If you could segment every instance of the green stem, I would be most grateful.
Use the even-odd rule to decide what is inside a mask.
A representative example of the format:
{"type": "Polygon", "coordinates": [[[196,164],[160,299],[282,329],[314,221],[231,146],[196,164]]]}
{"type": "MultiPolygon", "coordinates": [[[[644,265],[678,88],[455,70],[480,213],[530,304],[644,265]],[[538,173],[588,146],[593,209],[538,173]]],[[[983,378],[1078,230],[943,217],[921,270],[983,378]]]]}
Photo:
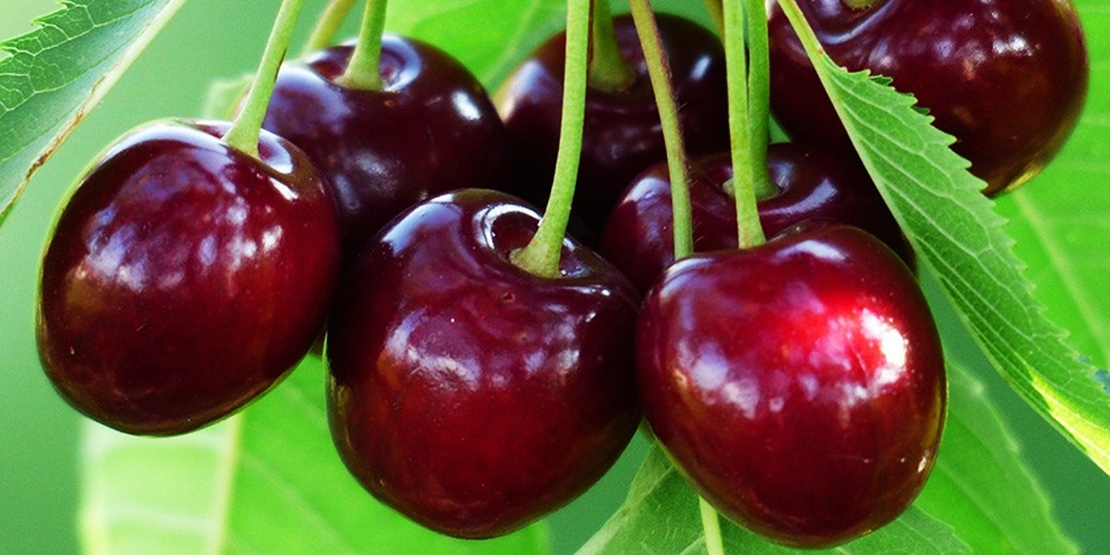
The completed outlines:
{"type": "Polygon", "coordinates": [[[262,123],[266,114],[278,72],[287,52],[303,0],[283,0],[269,37],[258,68],[244,102],[236,117],[223,137],[223,141],[230,146],[255,158],[259,156],[258,145],[262,123]]]}
{"type": "Polygon", "coordinates": [[[705,539],[707,555],[725,555],[718,513],[715,508],[711,505],[703,498],[699,496],[699,503],[702,523],[705,539]]]}
{"type": "Polygon", "coordinates": [[[630,7],[646,62],[660,118],[666,151],[669,176],[671,181],[674,245],[674,256],[676,260],[689,256],[693,251],[692,210],[689,192],[689,178],[684,143],[673,89],[670,68],[663,47],[659,31],[650,0],[631,0],[630,7]]]}
{"type": "Polygon", "coordinates": [[[318,21],[305,45],[303,53],[306,55],[327,48],[333,44],[336,33],[353,6],[356,0],[331,0],[319,17],[318,21]]]}
{"type": "Polygon", "coordinates": [[[574,195],[582,144],[589,51],[590,13],[590,0],[568,0],[564,85],[560,132],[560,138],[552,189],[547,206],[536,233],[528,245],[515,253],[513,260],[520,267],[534,274],[553,278],[559,276],[561,251],[574,195]]]}
{"type": "Polygon", "coordinates": [[[768,28],[764,0],[746,0],[745,4],[747,29],[749,60],[748,93],[748,120],[750,140],[750,155],[753,166],[754,190],[757,198],[762,199],[776,195],[779,191],[772,181],[767,166],[768,143],[770,139],[769,127],[770,117],[769,97],[770,93],[769,44],[768,28]]]}
{"type": "Polygon", "coordinates": [[[383,84],[380,72],[381,46],[384,30],[387,0],[367,0],[366,6],[357,43],[344,74],[337,79],[338,84],[354,89],[369,90],[379,90],[383,84]]]}
{"type": "Polygon", "coordinates": [[[615,91],[625,89],[635,81],[635,72],[623,57],[615,36],[613,21],[608,0],[593,0],[591,48],[588,83],[591,88],[608,91],[615,91]]]}
{"type": "Polygon", "coordinates": [[[762,163],[765,172],[766,162],[753,160],[752,137],[749,126],[749,107],[747,55],[744,39],[744,16],[742,7],[739,2],[729,1],[724,3],[725,44],[726,54],[726,75],[729,100],[729,125],[732,144],[731,155],[733,174],[732,187],[736,206],[738,246],[742,249],[766,242],[757,211],[754,167],[756,163],[762,163]]]}

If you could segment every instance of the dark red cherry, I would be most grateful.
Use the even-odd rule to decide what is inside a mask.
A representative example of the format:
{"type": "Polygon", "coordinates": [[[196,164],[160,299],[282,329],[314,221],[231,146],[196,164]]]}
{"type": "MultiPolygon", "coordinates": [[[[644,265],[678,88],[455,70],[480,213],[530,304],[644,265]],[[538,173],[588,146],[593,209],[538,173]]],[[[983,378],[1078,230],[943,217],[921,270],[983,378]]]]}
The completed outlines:
{"type": "Polygon", "coordinates": [[[300,150],[272,134],[263,133],[259,145],[261,161],[229,147],[220,140],[227,126],[219,123],[165,121],[144,127],[123,138],[86,174],[61,213],[45,251],[37,310],[38,349],[47,375],[66,401],[88,416],[115,429],[136,434],[166,435],[188,432],[226,416],[269,389],[305,355],[322,326],[338,276],[340,261],[339,229],[333,201],[315,169],[300,150]]]}
{"type": "MultiPolygon", "coordinates": [[[[992,196],[1016,187],[1038,173],[1054,156],[1072,132],[1084,105],[1090,75],[1085,40],[1074,6],[1067,0],[983,0],[976,2],[941,1],[877,0],[869,8],[853,9],[842,0],[817,0],[798,3],[831,58],[852,70],[869,68],[873,73],[890,77],[896,89],[914,94],[922,107],[928,108],[938,128],[957,137],[953,150],[971,161],[971,172],[987,182],[985,193],[992,196]]],[[[848,138],[777,1],[768,3],[771,46],[772,106],[777,119],[793,137],[848,147],[848,138]]]]}
{"type": "Polygon", "coordinates": [[[516,198],[491,191],[465,190],[422,202],[389,224],[365,249],[343,282],[331,317],[325,353],[329,368],[328,409],[333,438],[345,464],[366,489],[383,502],[425,526],[456,537],[483,538],[511,532],[566,504],[604,475],[636,431],[641,415],[633,378],[632,344],[638,301],[632,285],[607,263],[572,239],[564,243],[560,278],[542,278],[524,271],[509,260],[512,252],[525,246],[537,229],[538,215],[516,198]]]}
{"type": "Polygon", "coordinates": [[[504,182],[508,174],[507,148],[503,125],[484,88],[463,65],[443,51],[423,42],[386,34],[382,39],[380,72],[385,84],[378,90],[353,89],[335,82],[345,72],[354,44],[335,46],[308,57],[301,63],[286,63],[279,73],[264,127],[302,147],[326,177],[339,203],[346,255],[349,259],[393,216],[415,203],[455,188],[488,187],[504,182]]]}
{"type": "MultiPolygon", "coordinates": [[[[916,264],[913,251],[866,171],[857,159],[823,147],[798,143],[776,143],[768,146],[768,170],[780,193],[757,202],[764,233],[770,237],[805,221],[820,220],[856,226],[874,235],[892,249],[912,268],[916,264]]],[[[643,294],[666,267],[674,261],[670,180],[666,163],[659,163],[640,175],[631,183],[611,215],[602,234],[599,252],[634,282],[643,294]]],[[[736,201],[726,187],[733,175],[729,154],[716,154],[696,160],[691,164],[690,182],[695,252],[737,248],[736,201]]]]}
{"type": "Polygon", "coordinates": [[[798,547],[829,547],[869,533],[897,517],[916,498],[933,466],[944,420],[946,399],[944,363],[938,332],[914,276],[883,244],[857,228],[835,225],[794,232],[753,248],[693,255],[670,266],[645,299],[637,331],[637,377],[646,417],[657,438],[698,492],[728,518],[774,541],[798,547]]]}
{"type": "MultiPolygon", "coordinates": [[[[637,174],[666,156],[661,127],[647,68],[632,19],[627,15],[614,18],[615,35],[623,56],[635,71],[635,81],[622,90],[588,89],[583,138],[574,209],[596,236],[625,187],[637,174]]],[[[512,192],[539,206],[543,204],[551,188],[559,137],[565,57],[565,33],[560,33],[547,40],[521,64],[496,95],[508,135],[517,187],[512,192]]],[[[656,14],[671,70],[682,130],[689,154],[698,155],[727,149],[729,142],[727,123],[727,92],[723,49],[718,39],[709,31],[680,17],[656,14]]]]}

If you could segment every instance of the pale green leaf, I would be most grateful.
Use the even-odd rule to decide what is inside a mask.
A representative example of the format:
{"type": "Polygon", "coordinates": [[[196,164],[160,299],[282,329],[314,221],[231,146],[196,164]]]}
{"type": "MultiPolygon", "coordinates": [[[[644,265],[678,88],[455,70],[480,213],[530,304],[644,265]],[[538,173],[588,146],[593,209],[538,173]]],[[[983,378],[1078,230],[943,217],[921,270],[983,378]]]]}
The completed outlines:
{"type": "Polygon", "coordinates": [[[165,553],[188,555],[325,553],[329,554],[514,555],[542,554],[549,552],[548,531],[542,523],[499,539],[483,541],[457,540],[426,530],[375,501],[349,474],[333,447],[325,412],[323,364],[311,356],[282,384],[239,415],[214,426],[177,438],[143,438],[124,435],[91,423],[85,427],[82,463],[84,488],[81,503],[81,531],[86,553],[110,555],[165,553]]]}
{"type": "MultiPolygon", "coordinates": [[[[509,3],[502,0],[441,0],[432,7],[420,2],[392,2],[388,7],[387,26],[390,31],[421,39],[445,49],[466,65],[490,91],[494,91],[525,57],[543,41],[565,27],[566,0],[515,0],[509,3]]],[[[652,5],[657,11],[681,15],[708,27],[710,23],[702,3],[685,0],[656,0],[652,5]]],[[[619,0],[612,2],[613,14],[628,13],[627,1],[619,0]]]]}
{"type": "Polygon", "coordinates": [[[67,0],[62,9],[39,19],[35,30],[0,44],[0,101],[0,224],[32,174],[58,146],[90,109],[107,91],[184,2],[184,0],[67,0]]]}
{"type": "Polygon", "coordinates": [[[491,90],[499,84],[525,56],[545,39],[565,26],[565,0],[523,0],[508,2],[501,0],[439,0],[431,10],[428,4],[419,2],[391,2],[388,7],[387,26],[390,31],[427,41],[443,48],[456,57],[491,90]]]}
{"type": "Polygon", "coordinates": [[[1110,396],[1094,375],[1095,369],[1065,342],[1063,330],[1047,318],[1023,273],[1024,265],[1014,254],[1013,241],[1004,231],[1005,222],[993,209],[993,204],[978,192],[983,184],[965,170],[967,163],[947,148],[953,139],[930,125],[931,119],[912,107],[915,101],[863,73],[849,73],[821,53],[813,61],[863,161],[927,267],[934,272],[975,339],[1013,388],[1105,471],[1110,473],[1110,396]]]}
{"type": "MultiPolygon", "coordinates": [[[[890,525],[871,535],[836,549],[841,553],[940,553],[965,552],[964,543],[975,553],[1075,553],[1077,547],[1059,530],[1042,487],[1027,467],[1012,433],[999,416],[984,388],[960,363],[949,363],[949,414],[937,464],[915,507],[890,525]]],[[[643,466],[624,505],[578,554],[699,553],[705,548],[696,496],[659,449],[654,449],[643,466]]],[[[751,554],[791,552],[778,546],[766,543],[734,526],[725,525],[727,552],[751,554]]]]}
{"type": "Polygon", "coordinates": [[[1110,84],[1110,9],[1109,0],[1077,0],[1091,55],[1091,83],[1084,115],[1065,148],[1041,175],[1017,191],[1000,199],[997,206],[999,212],[1011,219],[1006,231],[1017,240],[1016,253],[1030,266],[1029,277],[1036,285],[1035,294],[1048,308],[1048,314],[1070,332],[1069,342],[1081,352],[1091,357],[1094,364],[1105,367],[1110,363],[1110,289],[1103,280],[1110,272],[1110,184],[1110,84]]]}
{"type": "Polygon", "coordinates": [[[949,384],[949,414],[937,464],[916,505],[929,515],[952,526],[956,535],[977,553],[1006,554],[1040,553],[1062,555],[1078,552],[1077,547],[1061,530],[1050,507],[1047,494],[1026,465],[1014,434],[1002,419],[983,384],[961,363],[950,360],[947,365],[949,384]]]}
{"type": "MultiPolygon", "coordinates": [[[[579,550],[578,555],[705,554],[705,540],[700,516],[698,496],[672,464],[662,449],[657,446],[651,450],[633,482],[626,501],[602,528],[579,550]]],[[[910,554],[919,555],[969,553],[968,548],[955,536],[950,528],[912,506],[896,520],[877,532],[833,549],[812,551],[816,553],[870,554],[910,554]]],[[[745,554],[792,553],[796,550],[768,542],[722,518],[721,522],[725,553],[745,554]]]]}

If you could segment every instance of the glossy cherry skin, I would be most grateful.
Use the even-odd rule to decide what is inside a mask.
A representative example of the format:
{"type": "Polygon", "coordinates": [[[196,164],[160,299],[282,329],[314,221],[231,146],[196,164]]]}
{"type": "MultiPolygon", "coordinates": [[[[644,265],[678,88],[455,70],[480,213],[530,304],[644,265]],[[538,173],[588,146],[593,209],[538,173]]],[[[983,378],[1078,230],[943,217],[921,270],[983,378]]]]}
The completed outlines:
{"type": "Polygon", "coordinates": [[[122,139],[86,174],[61,212],[44,254],[37,310],[38,350],[47,375],[64,398],[81,412],[110,427],[133,434],[168,435],[191,431],[232,413],[273,386],[305,355],[323,324],[338,277],[340,262],[339,225],[333,202],[319,174],[298,148],[269,133],[263,133],[259,146],[261,161],[229,147],[219,140],[227,127],[224,123],[164,121],[143,127],[122,139]]]}
{"type": "Polygon", "coordinates": [[[454,537],[483,538],[509,533],[566,504],[604,475],[633,436],[641,417],[633,378],[632,345],[638,302],[632,284],[598,256],[569,238],[564,244],[561,278],[542,278],[522,270],[509,260],[511,252],[524,246],[537,228],[538,216],[515,197],[491,191],[470,190],[451,193],[417,205],[393,222],[368,246],[343,282],[332,314],[325,353],[330,371],[327,396],[332,435],[343,460],[362,485],[381,501],[427,527],[454,537]]]}
{"type": "Polygon", "coordinates": [[[933,466],[945,416],[946,380],[939,336],[925,300],[912,274],[886,247],[858,228],[833,225],[787,234],[755,248],[693,255],[671,266],[645,299],[637,332],[637,378],[646,417],[657,438],[700,494],[728,518],[774,541],[798,547],[829,547],[869,533],[897,517],[916,498],[933,466]]]}
{"type": "Polygon", "coordinates": [[[300,146],[324,173],[339,203],[347,259],[352,259],[366,241],[399,212],[415,203],[455,188],[488,187],[505,182],[508,175],[507,145],[503,125],[485,89],[462,64],[443,51],[423,42],[387,34],[383,37],[380,70],[385,85],[379,90],[357,90],[336,82],[346,69],[354,45],[348,44],[332,47],[307,57],[302,63],[286,63],[279,72],[264,127],[300,146]]]}
{"type": "MultiPolygon", "coordinates": [[[[1089,78],[1088,58],[1084,36],[1075,9],[1069,0],[996,0],[935,2],[904,0],[879,0],[864,10],[851,9],[841,0],[817,0],[798,3],[831,58],[852,70],[868,68],[875,74],[891,77],[896,89],[914,94],[935,118],[935,126],[957,138],[952,150],[971,161],[971,172],[987,182],[984,194],[995,195],[1017,187],[1038,173],[1058,152],[1075,126],[1085,102],[1089,78]]],[[[771,48],[772,106],[779,123],[794,137],[848,147],[848,138],[778,3],[768,1],[771,48]]]]}
{"type": "MultiPolygon", "coordinates": [[[[599,234],[610,211],[629,182],[644,169],[666,157],[661,126],[647,68],[631,16],[614,17],[615,35],[624,58],[635,71],[635,81],[622,90],[607,91],[591,87],[587,91],[584,128],[574,210],[594,235],[599,234]]],[[[551,188],[559,136],[565,59],[565,32],[549,38],[520,65],[495,95],[509,138],[515,181],[519,186],[511,191],[534,204],[543,205],[551,188]]],[[[687,152],[694,156],[727,149],[729,142],[727,124],[727,91],[723,49],[718,39],[704,27],[675,16],[656,14],[665,51],[668,56],[687,152]]]]}
{"type": "MultiPolygon", "coordinates": [[[[863,166],[856,159],[827,148],[799,143],[776,143],[769,146],[767,167],[772,181],[779,189],[779,194],[759,201],[757,206],[764,232],[768,236],[776,235],[804,221],[822,220],[856,226],[876,236],[899,255],[911,268],[916,265],[912,249],[863,166]]],[[[666,162],[651,167],[632,182],[611,214],[601,237],[599,252],[634,282],[642,295],[666,268],[674,261],[673,218],[670,179],[666,162]]],[[[698,252],[737,248],[736,200],[724,187],[734,175],[728,153],[707,156],[691,162],[690,171],[690,193],[693,216],[694,249],[698,252]]]]}

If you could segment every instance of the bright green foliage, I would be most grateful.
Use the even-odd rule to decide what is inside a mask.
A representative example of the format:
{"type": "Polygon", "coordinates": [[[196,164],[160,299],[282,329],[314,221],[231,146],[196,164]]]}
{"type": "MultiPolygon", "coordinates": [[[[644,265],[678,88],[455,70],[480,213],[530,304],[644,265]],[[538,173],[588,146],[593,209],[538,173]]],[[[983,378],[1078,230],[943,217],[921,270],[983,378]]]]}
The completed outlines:
{"type": "Polygon", "coordinates": [[[1004,221],[993,209],[993,204],[978,192],[982,183],[964,170],[968,164],[947,148],[953,138],[931,127],[929,117],[911,107],[914,100],[885,85],[886,81],[860,73],[850,73],[835,65],[826,55],[814,60],[819,74],[868,170],[922,259],[935,274],[982,349],[1024,399],[1047,418],[1105,471],[1110,473],[1110,394],[1095,377],[1095,370],[1064,341],[1065,334],[1058,325],[1048,319],[1022,272],[1025,265],[1013,254],[1013,240],[1004,231],[1004,221]]]}
{"type": "Polygon", "coordinates": [[[971,547],[973,552],[998,554],[1049,553],[1060,555],[1077,552],[1075,545],[1062,532],[1055,521],[1045,493],[1026,465],[1013,433],[1000,417],[992,399],[984,387],[961,362],[948,361],[949,411],[939,457],[931,477],[916,504],[924,512],[952,526],[957,536],[971,547]]]}
{"type": "MultiPolygon", "coordinates": [[[[1110,0],[1077,0],[1092,54],[1092,85],[1086,114],[1069,145],[1044,174],[994,205],[981,196],[964,163],[947,149],[950,138],[934,130],[907,98],[863,75],[846,73],[822,58],[819,63],[861,153],[925,263],[984,350],[1015,389],[1108,473],[1110,470],[1110,376],[1094,367],[1110,365],[1110,298],[1103,280],[1110,267],[1110,146],[1110,0]]],[[[237,417],[193,435],[175,439],[148,440],[122,436],[89,424],[85,443],[82,535],[89,553],[423,553],[547,553],[547,531],[543,524],[493,542],[461,542],[426,532],[374,502],[346,472],[331,445],[323,404],[322,368],[311,358],[284,383],[237,417]]],[[[1011,434],[976,380],[952,362],[949,421],[936,470],[917,505],[891,526],[838,550],[844,553],[1069,553],[1075,548],[1054,523],[1044,494],[1025,466],[1011,434]]],[[[43,20],[39,30],[0,45],[10,55],[0,60],[0,223],[30,171],[73,127],[184,0],[74,0],[43,20]]],[[[430,41],[462,59],[493,91],[516,62],[564,22],[563,0],[448,0],[434,3],[392,2],[387,27],[430,41]]],[[[697,497],[657,448],[645,462],[625,503],[581,553],[703,553],[697,497]]],[[[728,553],[785,552],[726,522],[723,537],[728,553]]],[[[706,21],[701,2],[658,0],[655,7],[706,21]]],[[[216,104],[230,104],[236,91],[229,87],[216,104]]]]}
{"type": "Polygon", "coordinates": [[[110,555],[137,553],[225,554],[282,553],[466,555],[470,554],[511,555],[548,553],[548,529],[541,523],[504,538],[479,542],[454,539],[426,530],[377,502],[348,474],[332,443],[325,412],[323,367],[319,358],[309,357],[282,385],[238,415],[215,426],[180,437],[151,439],[127,436],[90,423],[86,429],[83,461],[85,490],[82,506],[82,533],[87,553],[110,555]]]}
{"type": "Polygon", "coordinates": [[[391,2],[387,18],[387,30],[425,40],[442,47],[458,58],[487,86],[495,85],[501,82],[524,55],[553,33],[563,28],[566,20],[564,0],[521,0],[510,2],[502,0],[440,0],[432,8],[429,4],[416,2],[391,2]]]}
{"type": "MultiPolygon", "coordinates": [[[[1074,553],[1075,547],[1056,526],[1042,491],[1025,466],[1011,433],[999,417],[982,385],[960,364],[949,365],[950,394],[949,418],[937,465],[918,503],[892,524],[871,535],[830,551],[855,554],[928,553],[974,553],[1074,553]]],[[[579,555],[621,555],[633,553],[702,553],[704,540],[696,495],[659,448],[652,451],[636,478],[625,504],[579,553],[579,555]]],[[[726,553],[788,553],[793,551],[763,541],[739,527],[723,523],[726,553]]]]}
{"type": "Polygon", "coordinates": [[[27,34],[0,43],[0,50],[7,55],[0,60],[0,223],[31,174],[72,130],[85,114],[107,91],[123,71],[184,2],[184,0],[68,0],[63,8],[38,20],[38,28],[27,34]]]}
{"type": "Polygon", "coordinates": [[[1085,30],[1092,62],[1091,82],[1084,117],[1063,150],[1038,178],[1014,193],[999,199],[996,209],[1011,221],[1005,231],[1016,240],[1015,251],[1028,268],[1027,276],[1036,285],[1035,294],[1048,308],[1048,316],[1069,331],[1069,342],[1098,366],[1106,368],[1110,363],[1110,289],[1104,280],[1110,273],[1110,183],[1110,62],[1105,54],[1110,51],[1110,0],[1077,0],[1077,4],[1085,30]]]}
{"type": "MultiPolygon", "coordinates": [[[[630,493],[624,504],[592,539],[579,551],[577,555],[626,555],[640,553],[680,554],[700,554],[706,552],[697,495],[674,467],[662,449],[657,447],[652,449],[632,484],[630,493]]],[[[970,552],[947,526],[912,507],[902,516],[879,532],[833,550],[813,551],[853,554],[957,554],[970,552]]],[[[793,553],[797,551],[769,543],[744,529],[722,520],[722,533],[726,553],[746,554],[793,553]]]]}

